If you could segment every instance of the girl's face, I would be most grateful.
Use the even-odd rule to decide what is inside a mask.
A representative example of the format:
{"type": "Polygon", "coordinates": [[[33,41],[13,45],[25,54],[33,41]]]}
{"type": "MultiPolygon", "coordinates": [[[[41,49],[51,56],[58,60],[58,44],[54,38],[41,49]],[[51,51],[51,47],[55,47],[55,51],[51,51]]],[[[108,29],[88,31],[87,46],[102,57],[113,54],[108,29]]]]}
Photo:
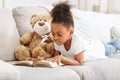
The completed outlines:
{"type": "Polygon", "coordinates": [[[73,31],[74,31],[72,26],[68,29],[66,26],[60,23],[52,23],[51,25],[51,29],[53,36],[53,38],[56,44],[59,45],[65,44],[70,38],[71,40],[71,37],[73,33],[73,31]]]}

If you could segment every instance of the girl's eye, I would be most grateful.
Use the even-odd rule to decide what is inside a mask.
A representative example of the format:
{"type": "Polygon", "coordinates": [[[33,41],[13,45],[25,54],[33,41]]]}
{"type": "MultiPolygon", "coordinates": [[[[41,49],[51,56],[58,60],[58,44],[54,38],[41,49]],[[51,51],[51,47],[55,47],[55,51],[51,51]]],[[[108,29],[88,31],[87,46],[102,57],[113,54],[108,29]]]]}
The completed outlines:
{"type": "Polygon", "coordinates": [[[59,34],[57,35],[61,37],[62,35],[63,34],[59,34]]]}
{"type": "Polygon", "coordinates": [[[54,36],[53,32],[52,35],[54,36]]]}

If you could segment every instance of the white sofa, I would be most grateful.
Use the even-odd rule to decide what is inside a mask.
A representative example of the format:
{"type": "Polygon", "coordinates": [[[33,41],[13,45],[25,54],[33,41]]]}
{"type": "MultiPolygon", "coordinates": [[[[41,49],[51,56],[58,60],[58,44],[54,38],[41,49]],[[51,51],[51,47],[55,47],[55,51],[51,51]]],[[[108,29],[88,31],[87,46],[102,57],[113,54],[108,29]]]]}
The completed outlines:
{"type": "MultiPolygon", "coordinates": [[[[20,43],[19,44],[20,35],[21,35],[32,30],[29,22],[29,18],[31,14],[40,13],[41,11],[40,7],[18,7],[20,8],[16,8],[12,11],[11,12],[5,9],[1,9],[0,12],[0,60],[1,58],[0,65],[0,80],[59,80],[57,79],[62,80],[120,80],[120,75],[119,77],[120,71],[120,53],[116,54],[110,58],[106,59],[95,60],[87,62],[84,63],[83,66],[67,66],[67,65],[62,67],[52,68],[36,67],[18,66],[12,65],[7,62],[14,60],[15,60],[14,55],[14,50],[20,43]]],[[[116,15],[90,12],[85,11],[81,11],[77,9],[72,9],[73,14],[75,22],[75,26],[80,26],[78,29],[82,36],[87,39],[92,38],[97,38],[102,40],[106,42],[108,42],[112,39],[111,36],[114,38],[119,35],[120,29],[120,15],[116,15]]]]}

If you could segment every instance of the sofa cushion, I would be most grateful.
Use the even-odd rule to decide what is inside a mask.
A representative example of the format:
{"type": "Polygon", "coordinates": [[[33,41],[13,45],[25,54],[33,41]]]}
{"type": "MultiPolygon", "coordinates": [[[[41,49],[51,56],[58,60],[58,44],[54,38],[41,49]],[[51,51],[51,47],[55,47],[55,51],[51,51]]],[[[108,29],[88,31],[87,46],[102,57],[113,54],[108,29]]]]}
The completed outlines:
{"type": "Polygon", "coordinates": [[[33,31],[32,27],[30,23],[30,19],[33,14],[37,14],[48,13],[48,12],[50,8],[50,6],[47,10],[46,7],[47,6],[27,6],[29,7],[25,6],[20,6],[22,7],[17,7],[13,9],[13,15],[15,19],[17,26],[18,30],[20,34],[21,35],[25,34],[25,33],[33,31]]]}
{"type": "Polygon", "coordinates": [[[21,80],[20,77],[20,73],[17,68],[12,65],[0,60],[0,80],[21,80]]]}
{"type": "Polygon", "coordinates": [[[62,67],[51,68],[37,67],[30,67],[20,66],[16,66],[19,70],[21,73],[21,80],[80,80],[80,78],[78,74],[73,70],[68,68],[62,67]]]}
{"type": "Polygon", "coordinates": [[[82,80],[120,80],[120,75],[119,77],[120,71],[120,59],[108,58],[110,59],[104,59],[92,61],[90,61],[83,64],[85,65],[81,66],[66,66],[76,71],[79,75],[80,77],[81,75],[82,80]]]}
{"type": "Polygon", "coordinates": [[[0,50],[0,59],[5,60],[14,60],[14,50],[19,44],[19,38],[20,40],[19,34],[17,30],[15,22],[13,17],[12,16],[11,12],[7,11],[9,10],[1,9],[0,12],[0,47],[1,45],[0,50]]]}
{"type": "Polygon", "coordinates": [[[93,69],[92,69],[88,66],[65,66],[65,67],[73,69],[75,72],[76,70],[76,73],[80,76],[80,80],[98,80],[97,76],[96,75],[96,74],[93,69]]]}

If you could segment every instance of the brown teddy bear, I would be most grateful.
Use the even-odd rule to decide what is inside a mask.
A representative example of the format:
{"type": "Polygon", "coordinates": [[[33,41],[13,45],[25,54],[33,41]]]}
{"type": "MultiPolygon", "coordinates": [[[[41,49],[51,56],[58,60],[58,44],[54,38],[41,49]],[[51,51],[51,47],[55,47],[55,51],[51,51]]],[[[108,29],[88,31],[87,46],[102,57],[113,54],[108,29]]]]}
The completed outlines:
{"type": "Polygon", "coordinates": [[[15,56],[17,60],[26,60],[28,58],[37,58],[38,56],[46,58],[51,57],[52,57],[52,56],[54,52],[53,38],[51,33],[50,22],[51,18],[49,14],[35,14],[37,15],[33,15],[31,18],[30,22],[34,31],[35,32],[30,32],[23,35],[20,39],[20,41],[21,45],[16,48],[14,52],[15,54],[15,56]]]}

